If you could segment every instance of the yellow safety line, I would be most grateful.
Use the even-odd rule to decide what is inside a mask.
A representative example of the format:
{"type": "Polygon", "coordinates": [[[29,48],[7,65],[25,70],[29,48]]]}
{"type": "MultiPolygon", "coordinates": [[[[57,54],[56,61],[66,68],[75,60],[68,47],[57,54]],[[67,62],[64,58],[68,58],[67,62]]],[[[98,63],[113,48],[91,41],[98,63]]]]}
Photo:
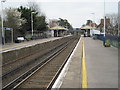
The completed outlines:
{"type": "Polygon", "coordinates": [[[88,88],[87,73],[86,64],[85,51],[84,45],[84,41],[83,39],[82,46],[82,88],[88,88]]]}

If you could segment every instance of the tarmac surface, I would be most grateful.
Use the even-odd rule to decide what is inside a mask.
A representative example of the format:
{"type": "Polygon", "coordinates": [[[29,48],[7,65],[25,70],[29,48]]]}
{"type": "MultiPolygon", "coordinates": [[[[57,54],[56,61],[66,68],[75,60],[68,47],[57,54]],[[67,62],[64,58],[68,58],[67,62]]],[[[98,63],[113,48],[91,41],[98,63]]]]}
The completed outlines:
{"type": "Polygon", "coordinates": [[[82,75],[81,77],[82,71],[81,72],[82,61],[81,63],[82,57],[81,59],[82,55],[82,39],[85,39],[84,40],[85,52],[86,60],[87,78],[88,88],[118,88],[118,49],[114,47],[105,47],[103,46],[103,42],[99,40],[93,40],[92,38],[88,37],[82,37],[82,38],[79,42],[74,51],[69,59],[71,59],[67,62],[67,66],[65,66],[58,78],[53,86],[55,88],[81,88],[82,82],[82,75]]]}

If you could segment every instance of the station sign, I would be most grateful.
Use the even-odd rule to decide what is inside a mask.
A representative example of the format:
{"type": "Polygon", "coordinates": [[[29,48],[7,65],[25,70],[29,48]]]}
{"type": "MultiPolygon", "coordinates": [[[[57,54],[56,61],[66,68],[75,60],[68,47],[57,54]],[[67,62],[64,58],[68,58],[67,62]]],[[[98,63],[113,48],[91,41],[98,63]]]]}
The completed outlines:
{"type": "Polygon", "coordinates": [[[13,30],[13,28],[9,28],[5,27],[4,30],[13,30]]]}

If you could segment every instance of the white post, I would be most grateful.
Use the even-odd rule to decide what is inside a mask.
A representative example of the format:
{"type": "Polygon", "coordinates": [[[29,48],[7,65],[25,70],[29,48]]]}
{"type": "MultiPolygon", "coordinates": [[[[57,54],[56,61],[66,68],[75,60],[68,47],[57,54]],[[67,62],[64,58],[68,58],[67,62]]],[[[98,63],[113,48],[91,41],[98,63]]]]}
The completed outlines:
{"type": "Polygon", "coordinates": [[[120,0],[118,3],[118,21],[117,19],[118,23],[118,36],[119,38],[119,34],[120,30],[119,32],[120,28],[120,10],[119,12],[120,6],[120,0]]]}
{"type": "Polygon", "coordinates": [[[117,19],[118,23],[118,36],[119,38],[119,34],[120,30],[119,32],[120,28],[120,10],[119,12],[120,6],[120,0],[118,3],[118,21],[117,19]]]}
{"type": "Polygon", "coordinates": [[[5,46],[5,36],[4,31],[3,18],[3,3],[6,1],[4,0],[2,1],[1,2],[1,15],[2,27],[2,39],[5,46]]]}
{"type": "Polygon", "coordinates": [[[95,13],[93,13],[93,14],[94,26],[93,26],[95,29],[95,13]]]}
{"type": "MultiPolygon", "coordinates": [[[[90,27],[92,27],[91,24],[91,20],[90,23],[90,27]]],[[[90,29],[91,31],[91,28],[90,29]]]]}
{"type": "Polygon", "coordinates": [[[119,24],[120,19],[119,21],[119,15],[118,17],[118,38],[119,36],[119,32],[120,28],[119,30],[119,26],[120,22],[119,24]]]}
{"type": "Polygon", "coordinates": [[[106,23],[105,16],[105,0],[104,1],[104,38],[105,36],[105,26],[106,28],[105,23],[106,25],[105,21],[106,23]]]}
{"type": "Polygon", "coordinates": [[[13,43],[13,28],[11,31],[11,43],[13,43]]]}
{"type": "Polygon", "coordinates": [[[95,28],[95,24],[94,26],[95,20],[95,13],[91,13],[93,16],[93,26],[94,24],[93,28],[95,28]]]}
{"type": "Polygon", "coordinates": [[[31,12],[31,24],[32,34],[32,38],[33,36],[33,12],[31,12]]]}

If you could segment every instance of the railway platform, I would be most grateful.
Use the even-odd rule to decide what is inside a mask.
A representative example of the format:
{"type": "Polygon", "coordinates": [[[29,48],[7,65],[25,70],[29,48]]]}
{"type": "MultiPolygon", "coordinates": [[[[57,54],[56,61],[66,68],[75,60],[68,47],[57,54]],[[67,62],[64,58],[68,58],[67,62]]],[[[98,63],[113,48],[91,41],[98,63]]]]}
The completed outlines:
{"type": "Polygon", "coordinates": [[[79,41],[73,52],[70,57],[63,69],[61,73],[57,79],[54,85],[53,84],[53,88],[83,88],[82,85],[85,81],[86,85],[87,83],[86,88],[113,88],[110,90],[117,90],[118,88],[118,49],[113,47],[105,47],[103,46],[103,42],[99,40],[93,40],[92,38],[86,37],[82,37],[79,41]],[[84,43],[85,55],[85,64],[86,64],[85,68],[86,70],[83,70],[82,53],[83,55],[82,50],[83,52],[82,42],[84,39],[84,43]],[[85,76],[88,78],[83,78],[85,76]],[[86,73],[84,72],[86,71],[86,73]]]}
{"type": "MultiPolygon", "coordinates": [[[[46,42],[53,41],[57,39],[64,38],[62,37],[52,37],[50,38],[40,39],[28,41],[20,43],[16,43],[10,44],[2,45],[2,48],[0,48],[0,52],[5,52],[14,50],[26,47],[28,47],[38,44],[46,42]]],[[[71,36],[69,35],[65,36],[63,37],[66,37],[71,36]]]]}

